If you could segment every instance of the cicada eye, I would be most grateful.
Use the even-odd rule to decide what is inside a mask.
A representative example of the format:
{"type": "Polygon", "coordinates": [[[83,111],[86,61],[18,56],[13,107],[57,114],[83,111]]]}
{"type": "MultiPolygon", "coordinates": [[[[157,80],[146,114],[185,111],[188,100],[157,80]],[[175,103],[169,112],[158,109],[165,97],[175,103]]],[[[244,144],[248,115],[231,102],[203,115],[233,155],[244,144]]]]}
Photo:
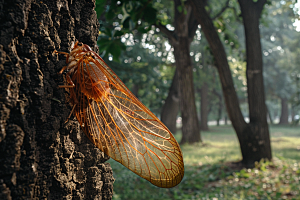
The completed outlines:
{"type": "Polygon", "coordinates": [[[82,46],[84,44],[80,42],[79,41],[78,46],[82,46]]]}

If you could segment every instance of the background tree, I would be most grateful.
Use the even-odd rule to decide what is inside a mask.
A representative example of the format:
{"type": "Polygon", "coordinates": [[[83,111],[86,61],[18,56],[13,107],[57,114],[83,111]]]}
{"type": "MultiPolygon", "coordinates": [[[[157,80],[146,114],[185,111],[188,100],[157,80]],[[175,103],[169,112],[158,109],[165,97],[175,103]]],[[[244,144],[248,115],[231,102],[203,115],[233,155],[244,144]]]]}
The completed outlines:
{"type": "Polygon", "coordinates": [[[172,81],[172,83],[169,89],[168,95],[162,108],[161,115],[161,120],[169,129],[172,133],[176,133],[177,129],[176,122],[179,110],[179,103],[178,84],[178,74],[176,70],[175,72],[172,81]]]}
{"type": "Polygon", "coordinates": [[[243,23],[245,28],[246,44],[247,70],[246,74],[247,80],[249,111],[250,123],[246,123],[239,107],[238,99],[234,87],[232,78],[229,67],[225,50],[210,17],[205,8],[205,1],[201,1],[191,0],[195,9],[195,14],[210,45],[213,54],[216,60],[216,63],[220,78],[228,114],[239,139],[244,164],[248,166],[253,166],[255,161],[259,161],[263,158],[272,159],[269,132],[266,117],[266,111],[262,72],[262,60],[260,40],[259,29],[259,20],[265,1],[263,0],[259,0],[255,2],[251,1],[246,1],[240,0],[241,14],[243,18],[243,23]]]}
{"type": "MultiPolygon", "coordinates": [[[[106,12],[106,18],[112,22],[112,24],[117,21],[119,25],[122,24],[122,32],[131,32],[134,30],[138,30],[142,32],[149,31],[152,25],[156,25],[160,32],[165,34],[174,50],[174,57],[176,61],[175,63],[177,70],[179,93],[179,98],[182,120],[182,138],[181,143],[189,142],[190,143],[198,142],[201,140],[196,107],[195,102],[192,67],[192,63],[190,57],[190,44],[192,41],[198,24],[194,18],[193,11],[190,5],[186,4],[179,0],[173,0],[175,1],[167,4],[173,9],[167,9],[167,11],[157,12],[156,6],[158,9],[162,4],[155,2],[155,3],[148,1],[112,1],[106,12]],[[168,24],[169,12],[173,16],[172,20],[173,26],[168,24]]],[[[105,51],[110,50],[110,46],[100,41],[105,51]]],[[[114,27],[113,30],[117,30],[114,27]]]]}
{"type": "MultiPolygon", "coordinates": [[[[174,74],[175,69],[173,56],[171,48],[166,38],[162,37],[161,31],[153,26],[152,26],[150,30],[144,33],[135,31],[126,33],[120,38],[109,39],[111,34],[111,29],[107,29],[104,24],[102,28],[103,30],[100,36],[99,45],[105,49],[102,54],[104,58],[109,65],[118,75],[131,91],[154,113],[158,116],[160,115],[162,121],[174,134],[176,131],[176,121],[179,108],[178,88],[176,84],[178,79],[174,74]],[[104,48],[108,45],[116,46],[110,50],[124,48],[122,47],[118,47],[119,44],[124,45],[126,44],[127,48],[119,54],[104,48]],[[172,76],[176,77],[175,81],[172,83],[172,76]],[[113,58],[118,58],[119,62],[118,62],[113,58]],[[109,31],[109,34],[105,32],[109,31]]],[[[116,27],[112,30],[117,29],[121,27],[116,27]]]]}
{"type": "Polygon", "coordinates": [[[94,8],[94,1],[90,0],[60,1],[24,1],[0,1],[0,92],[1,96],[0,105],[0,163],[0,199],[112,199],[113,180],[112,171],[108,163],[103,163],[109,158],[93,145],[81,131],[78,122],[71,120],[65,125],[66,119],[70,112],[70,106],[65,101],[65,94],[64,89],[57,89],[58,85],[63,84],[63,77],[56,74],[65,64],[65,57],[56,55],[53,50],[69,52],[72,41],[78,40],[89,45],[97,52],[96,44],[99,26],[94,8]]]}

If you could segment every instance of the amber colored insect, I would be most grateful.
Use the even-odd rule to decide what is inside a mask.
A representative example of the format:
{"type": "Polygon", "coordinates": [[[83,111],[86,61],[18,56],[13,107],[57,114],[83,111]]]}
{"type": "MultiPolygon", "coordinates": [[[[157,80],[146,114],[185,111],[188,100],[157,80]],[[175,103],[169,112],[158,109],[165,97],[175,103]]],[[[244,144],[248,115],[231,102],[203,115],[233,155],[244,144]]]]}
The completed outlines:
{"type": "Polygon", "coordinates": [[[66,84],[59,87],[66,88],[69,92],[70,96],[69,100],[73,107],[71,114],[74,113],[84,132],[94,145],[110,157],[119,162],[138,175],[159,187],[168,188],[173,187],[180,183],[184,175],[184,167],[182,155],[179,145],[173,136],[163,123],[147,108],[135,97],[103,60],[99,55],[93,51],[88,45],[76,42],[70,53],[60,52],[56,53],[66,54],[66,60],[67,66],[63,67],[59,73],[61,74],[66,70],[66,84]]]}

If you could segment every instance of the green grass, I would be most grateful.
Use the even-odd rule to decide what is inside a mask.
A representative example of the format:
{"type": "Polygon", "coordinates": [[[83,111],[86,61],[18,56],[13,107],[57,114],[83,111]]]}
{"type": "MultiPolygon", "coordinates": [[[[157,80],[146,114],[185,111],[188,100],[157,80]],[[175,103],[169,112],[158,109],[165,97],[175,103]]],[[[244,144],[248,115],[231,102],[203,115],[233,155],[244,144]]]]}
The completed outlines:
{"type": "MultiPolygon", "coordinates": [[[[109,161],[113,169],[115,179],[114,188],[114,200],[139,199],[155,200],[182,199],[199,199],[203,200],[240,199],[291,199],[300,200],[300,182],[300,127],[282,126],[270,126],[273,157],[273,162],[259,162],[254,169],[242,169],[237,170],[234,166],[227,164],[231,161],[237,161],[241,159],[241,155],[237,138],[233,130],[230,126],[223,126],[217,127],[210,127],[210,131],[201,132],[204,144],[186,145],[181,146],[184,158],[185,168],[185,175],[182,181],[178,186],[168,189],[164,189],[154,186],[147,181],[141,178],[120,164],[110,159],[109,161]]],[[[176,139],[180,140],[180,134],[175,134],[176,139]]]]}

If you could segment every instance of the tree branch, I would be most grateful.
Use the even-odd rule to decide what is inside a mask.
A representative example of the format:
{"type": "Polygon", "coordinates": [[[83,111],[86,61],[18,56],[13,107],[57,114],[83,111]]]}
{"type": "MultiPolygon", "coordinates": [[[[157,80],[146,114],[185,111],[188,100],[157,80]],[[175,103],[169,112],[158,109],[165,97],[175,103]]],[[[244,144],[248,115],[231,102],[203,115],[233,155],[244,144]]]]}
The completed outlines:
{"type": "Polygon", "coordinates": [[[197,27],[198,29],[198,23],[199,25],[198,21],[194,18],[194,14],[191,20],[190,19],[191,23],[190,21],[188,29],[189,33],[189,39],[190,43],[192,42],[196,33],[197,27]]]}
{"type": "MultiPolygon", "coordinates": [[[[193,40],[196,33],[196,31],[198,27],[199,22],[197,20],[195,17],[194,12],[195,12],[194,9],[191,9],[191,14],[189,18],[188,25],[188,32],[189,42],[191,43],[193,40]]],[[[193,6],[189,3],[188,7],[189,5],[192,8],[191,6],[193,6]]]]}
{"type": "Polygon", "coordinates": [[[218,13],[213,17],[210,19],[214,20],[222,15],[225,10],[230,7],[229,4],[230,0],[227,0],[226,4],[225,5],[220,11],[219,13],[218,13]]]}
{"type": "Polygon", "coordinates": [[[261,12],[263,8],[267,1],[268,0],[259,0],[254,4],[257,4],[258,8],[260,11],[261,12]]]}
{"type": "Polygon", "coordinates": [[[177,42],[177,37],[174,31],[170,31],[170,30],[165,27],[167,26],[165,26],[160,23],[159,24],[155,24],[156,27],[159,28],[162,33],[164,33],[169,40],[172,46],[177,42]]]}

